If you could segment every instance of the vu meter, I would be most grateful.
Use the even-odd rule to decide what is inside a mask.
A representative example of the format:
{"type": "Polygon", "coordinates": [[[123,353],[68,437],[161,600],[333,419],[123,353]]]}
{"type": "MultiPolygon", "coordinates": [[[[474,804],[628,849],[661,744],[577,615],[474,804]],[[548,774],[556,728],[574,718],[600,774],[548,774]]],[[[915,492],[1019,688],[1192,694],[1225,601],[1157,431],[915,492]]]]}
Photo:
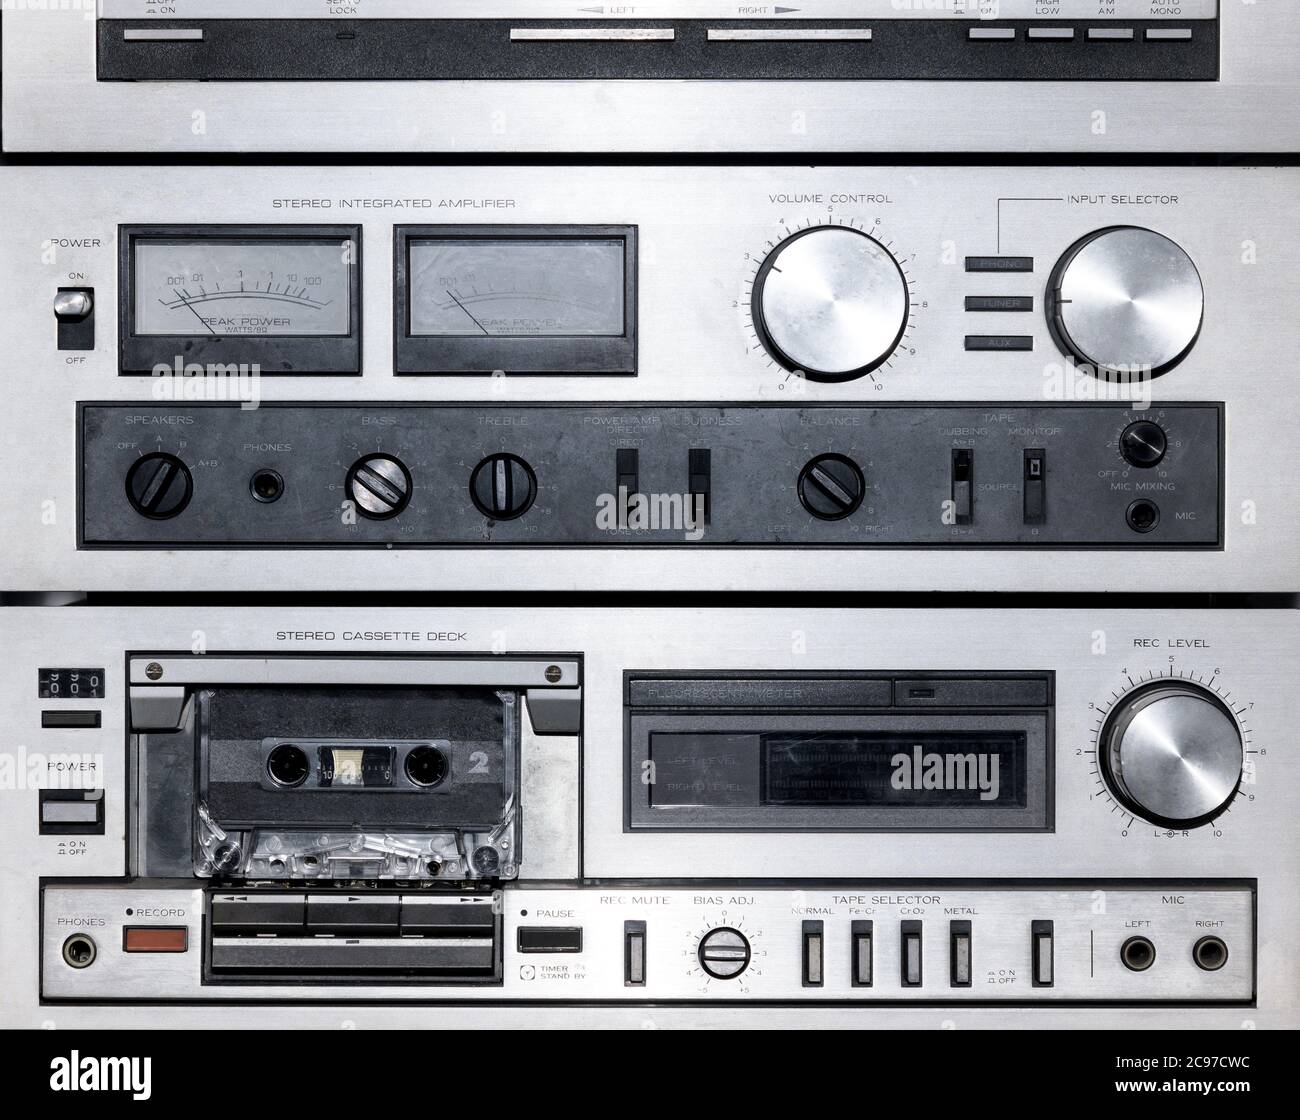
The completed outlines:
{"type": "Polygon", "coordinates": [[[294,226],[123,227],[120,232],[121,373],[146,373],[183,366],[208,372],[245,367],[267,374],[359,373],[360,230],[351,226],[294,226]]]}

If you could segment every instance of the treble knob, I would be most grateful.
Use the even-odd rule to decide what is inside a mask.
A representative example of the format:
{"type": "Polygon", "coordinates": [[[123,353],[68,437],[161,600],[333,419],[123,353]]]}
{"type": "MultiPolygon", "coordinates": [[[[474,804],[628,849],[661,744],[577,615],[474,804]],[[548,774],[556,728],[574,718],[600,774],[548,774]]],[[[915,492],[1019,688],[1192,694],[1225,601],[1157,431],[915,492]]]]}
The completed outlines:
{"type": "Polygon", "coordinates": [[[1241,780],[1244,759],[1242,738],[1237,721],[1223,702],[1210,690],[1186,681],[1159,680],[1142,686],[1126,696],[1109,715],[1102,730],[1098,753],[1102,774],[1118,800],[1136,814],[1159,825],[1174,828],[1188,828],[1207,823],[1224,810],[1235,795],[1241,780]]]}
{"type": "Polygon", "coordinates": [[[863,376],[883,363],[895,349],[904,333],[909,313],[909,297],[906,279],[893,255],[877,240],[853,227],[817,226],[798,232],[776,246],[761,265],[754,283],[751,308],[756,331],[771,356],[787,369],[816,381],[839,382],[863,376]]]}
{"type": "Polygon", "coordinates": [[[1047,314],[1050,329],[1062,350],[1081,365],[1093,368],[1103,378],[1157,376],[1176,366],[1191,350],[1202,326],[1204,296],[1200,275],[1188,254],[1171,239],[1143,227],[1121,226],[1098,230],[1077,241],[1058,262],[1048,283],[1047,314]]]}
{"type": "Polygon", "coordinates": [[[473,470],[470,481],[470,495],[477,509],[485,516],[493,520],[511,520],[521,516],[533,505],[537,490],[536,476],[530,465],[521,457],[507,453],[497,453],[484,458],[473,470]]]}

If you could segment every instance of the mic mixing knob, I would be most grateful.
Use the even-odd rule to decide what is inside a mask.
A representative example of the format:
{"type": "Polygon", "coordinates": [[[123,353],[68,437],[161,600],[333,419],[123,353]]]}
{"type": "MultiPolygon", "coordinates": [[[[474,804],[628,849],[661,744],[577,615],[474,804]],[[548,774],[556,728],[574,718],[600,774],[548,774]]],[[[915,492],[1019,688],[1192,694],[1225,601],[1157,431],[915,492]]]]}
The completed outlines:
{"type": "Polygon", "coordinates": [[[1121,453],[1126,462],[1135,467],[1142,468],[1154,468],[1162,461],[1167,449],[1167,437],[1165,431],[1157,423],[1147,420],[1139,420],[1128,425],[1121,435],[1120,444],[1121,453]]]}
{"type": "Polygon", "coordinates": [[[719,927],[710,930],[701,938],[697,952],[699,962],[704,971],[711,977],[724,980],[734,979],[741,975],[749,965],[751,958],[751,948],[748,939],[739,931],[730,927],[719,927]]]}
{"type": "Polygon", "coordinates": [[[1060,347],[1079,364],[1094,367],[1101,376],[1136,375],[1159,376],[1186,357],[1197,338],[1202,324],[1204,297],[1199,273],[1187,253],[1173,241],[1146,228],[1122,226],[1098,230],[1076,242],[1058,262],[1048,283],[1048,324],[1060,347]]]}
{"type": "Polygon", "coordinates": [[[410,500],[412,485],[411,475],[403,463],[394,457],[382,454],[374,454],[358,459],[347,472],[345,486],[348,497],[362,516],[378,520],[394,517],[406,507],[410,500]]]}
{"type": "Polygon", "coordinates": [[[470,481],[471,498],[479,511],[492,520],[509,520],[520,517],[530,508],[536,498],[536,476],[528,463],[517,455],[499,452],[484,459],[473,470],[470,481]]]}
{"type": "Polygon", "coordinates": [[[907,282],[893,255],[875,239],[855,229],[841,226],[816,226],[792,235],[776,247],[762,263],[755,280],[751,304],[754,325],[765,348],[780,365],[818,381],[838,382],[860,377],[881,365],[899,344],[910,312],[907,282]]]}
{"type": "Polygon", "coordinates": [[[1158,825],[1175,828],[1195,827],[1216,817],[1234,797],[1241,779],[1244,757],[1240,729],[1231,712],[1213,692],[1183,681],[1156,681],[1141,687],[1122,699],[1106,720],[1099,745],[1099,759],[1104,777],[1119,801],[1132,811],[1158,825]]]}
{"type": "Polygon", "coordinates": [[[193,486],[191,473],[183,461],[171,453],[155,452],[139,458],[131,465],[126,478],[126,491],[129,502],[138,513],[150,519],[165,520],[180,514],[191,501],[193,486]]]}
{"type": "Polygon", "coordinates": [[[833,521],[848,517],[860,507],[865,493],[865,480],[861,468],[852,460],[845,456],[836,454],[822,454],[809,461],[800,472],[797,485],[799,499],[807,511],[819,520],[833,521]]]}

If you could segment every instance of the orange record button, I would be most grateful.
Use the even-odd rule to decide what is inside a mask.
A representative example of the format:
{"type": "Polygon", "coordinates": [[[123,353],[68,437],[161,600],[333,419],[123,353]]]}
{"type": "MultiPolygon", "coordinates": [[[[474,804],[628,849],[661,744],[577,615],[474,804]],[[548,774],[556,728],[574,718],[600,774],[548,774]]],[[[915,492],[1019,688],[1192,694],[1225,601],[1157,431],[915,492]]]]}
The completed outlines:
{"type": "Polygon", "coordinates": [[[187,941],[188,933],[187,927],[134,926],[124,927],[123,950],[128,953],[184,953],[188,947],[187,941]]]}

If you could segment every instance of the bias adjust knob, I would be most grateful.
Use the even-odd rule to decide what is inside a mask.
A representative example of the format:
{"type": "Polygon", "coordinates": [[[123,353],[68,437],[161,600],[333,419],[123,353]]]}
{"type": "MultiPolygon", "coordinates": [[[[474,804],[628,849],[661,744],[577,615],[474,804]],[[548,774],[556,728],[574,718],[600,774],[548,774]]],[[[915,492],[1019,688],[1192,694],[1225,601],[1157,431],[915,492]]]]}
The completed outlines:
{"type": "Polygon", "coordinates": [[[409,504],[412,487],[411,475],[403,463],[394,457],[382,454],[373,454],[357,460],[348,471],[345,484],[347,495],[361,515],[370,519],[380,520],[395,517],[409,504]]]}
{"type": "Polygon", "coordinates": [[[740,931],[730,927],[720,927],[709,930],[701,939],[697,951],[697,956],[701,967],[711,977],[724,980],[735,979],[745,971],[751,961],[751,949],[749,941],[740,931]]]}
{"type": "Polygon", "coordinates": [[[1060,347],[1079,364],[1095,368],[1099,376],[1136,375],[1158,376],[1172,368],[1188,354],[1200,333],[1205,295],[1199,274],[1189,255],[1171,239],[1146,228],[1123,226],[1098,230],[1076,242],[1057,263],[1048,284],[1047,312],[1049,325],[1060,347]]]}
{"type": "Polygon", "coordinates": [[[1163,459],[1167,449],[1167,435],[1158,423],[1147,420],[1139,420],[1128,425],[1121,435],[1120,444],[1121,453],[1126,462],[1135,467],[1147,469],[1157,466],[1163,459]]]}
{"type": "Polygon", "coordinates": [[[860,507],[865,493],[865,479],[861,468],[850,458],[837,454],[822,454],[809,461],[800,472],[797,485],[799,498],[806,511],[820,520],[833,521],[848,517],[860,507]]]}
{"type": "Polygon", "coordinates": [[[1142,686],[1122,699],[1106,720],[1099,743],[1099,761],[1106,781],[1119,801],[1139,816],[1165,827],[1186,828],[1204,824],[1216,817],[1234,797],[1241,779],[1244,757],[1240,729],[1230,710],[1213,692],[1189,682],[1160,680],[1142,686]]]}
{"type": "Polygon", "coordinates": [[[817,226],[792,235],[776,247],[761,264],[754,284],[751,309],[755,327],[766,349],[781,366],[817,381],[840,382],[863,376],[883,363],[895,349],[905,331],[909,310],[907,281],[892,254],[871,236],[847,226],[817,226]]]}
{"type": "Polygon", "coordinates": [[[522,516],[532,505],[536,496],[536,477],[530,465],[523,459],[513,454],[499,453],[484,458],[472,471],[470,483],[471,498],[479,511],[492,520],[510,520],[522,516]]]}
{"type": "Polygon", "coordinates": [[[126,479],[126,490],[129,502],[138,514],[151,519],[164,520],[176,516],[184,510],[191,500],[193,488],[192,476],[184,461],[169,453],[155,452],[137,459],[129,469],[126,479]]]}

